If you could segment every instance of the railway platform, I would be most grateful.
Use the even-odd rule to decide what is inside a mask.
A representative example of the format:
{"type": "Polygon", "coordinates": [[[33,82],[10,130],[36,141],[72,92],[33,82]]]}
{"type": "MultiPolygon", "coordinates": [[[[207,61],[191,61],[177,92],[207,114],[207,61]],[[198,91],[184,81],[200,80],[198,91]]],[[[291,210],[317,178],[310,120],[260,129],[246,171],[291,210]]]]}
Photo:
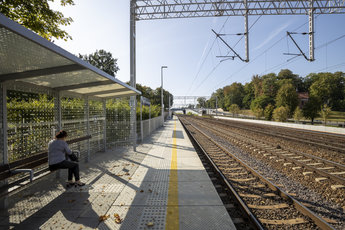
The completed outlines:
{"type": "Polygon", "coordinates": [[[129,148],[118,148],[97,154],[87,163],[80,163],[82,181],[87,183],[84,187],[78,187],[66,188],[64,183],[67,177],[65,169],[58,180],[53,173],[33,183],[22,190],[8,196],[5,201],[7,208],[0,210],[0,229],[14,228],[19,229],[174,229],[236,229],[187,135],[179,121],[176,118],[165,123],[164,127],[156,131],[153,135],[138,146],[136,152],[129,148]]]}

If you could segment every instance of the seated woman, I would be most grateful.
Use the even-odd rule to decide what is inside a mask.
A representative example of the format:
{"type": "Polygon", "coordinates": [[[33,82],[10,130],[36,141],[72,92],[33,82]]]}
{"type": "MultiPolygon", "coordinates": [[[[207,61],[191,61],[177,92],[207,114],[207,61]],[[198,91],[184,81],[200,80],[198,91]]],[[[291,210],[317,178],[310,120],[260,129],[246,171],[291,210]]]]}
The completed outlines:
{"type": "Polygon", "coordinates": [[[55,139],[50,141],[48,145],[48,160],[50,172],[59,169],[68,169],[68,184],[69,186],[73,185],[84,186],[85,184],[80,181],[79,172],[79,166],[77,162],[68,161],[66,158],[66,154],[71,155],[72,153],[71,149],[69,148],[67,142],[66,143],[65,139],[67,136],[67,132],[63,130],[61,130],[56,134],[55,139]],[[74,174],[75,182],[73,182],[73,181],[73,176],[74,174]]]}

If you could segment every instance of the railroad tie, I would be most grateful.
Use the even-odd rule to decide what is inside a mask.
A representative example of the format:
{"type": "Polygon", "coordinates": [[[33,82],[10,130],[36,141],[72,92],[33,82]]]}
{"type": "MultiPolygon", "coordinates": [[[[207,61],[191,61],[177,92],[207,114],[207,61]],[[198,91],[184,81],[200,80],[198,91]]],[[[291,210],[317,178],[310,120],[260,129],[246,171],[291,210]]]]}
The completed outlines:
{"type": "Polygon", "coordinates": [[[287,221],[286,219],[280,220],[272,220],[259,218],[260,222],[265,224],[278,225],[288,225],[297,224],[308,223],[308,221],[304,220],[306,219],[300,218],[288,219],[287,221]]]}
{"type": "Polygon", "coordinates": [[[297,161],[301,162],[308,162],[313,160],[311,159],[304,159],[300,160],[297,161]]]}
{"type": "Polygon", "coordinates": [[[257,209],[275,209],[288,208],[289,206],[288,204],[284,203],[280,204],[272,205],[254,205],[248,204],[249,209],[250,208],[257,209]]]}
{"type": "Polygon", "coordinates": [[[292,167],[293,170],[297,170],[303,168],[299,166],[296,167],[292,167]]]}
{"type": "Polygon", "coordinates": [[[289,158],[296,159],[302,158],[302,156],[293,156],[295,157],[291,157],[289,158]]]}
{"type": "Polygon", "coordinates": [[[345,174],[345,171],[341,171],[343,172],[332,172],[329,174],[336,175],[341,175],[345,174]]]}
{"type": "Polygon", "coordinates": [[[328,179],[329,178],[323,177],[318,177],[320,178],[315,178],[316,183],[317,182],[321,182],[328,179]]]}
{"type": "Polygon", "coordinates": [[[316,169],[320,170],[327,170],[334,169],[334,167],[321,167],[316,169]]]}
{"type": "Polygon", "coordinates": [[[260,195],[252,194],[248,194],[240,193],[238,194],[242,197],[253,198],[261,198],[261,196],[260,195]]]}
{"type": "Polygon", "coordinates": [[[314,166],[321,165],[324,163],[310,163],[306,165],[310,166],[314,166]]]}
{"type": "Polygon", "coordinates": [[[231,180],[237,182],[246,182],[255,180],[258,178],[253,177],[251,178],[243,178],[237,179],[233,178],[229,180],[231,180]]]}
{"type": "Polygon", "coordinates": [[[345,188],[345,186],[343,185],[331,185],[332,190],[343,189],[345,188]]]}

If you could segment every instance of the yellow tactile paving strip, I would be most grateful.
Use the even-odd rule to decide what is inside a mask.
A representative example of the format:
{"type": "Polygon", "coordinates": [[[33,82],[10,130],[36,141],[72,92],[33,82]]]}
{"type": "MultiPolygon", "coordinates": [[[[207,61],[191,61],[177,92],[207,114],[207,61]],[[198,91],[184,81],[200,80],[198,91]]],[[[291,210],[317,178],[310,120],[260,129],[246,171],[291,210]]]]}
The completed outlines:
{"type": "Polygon", "coordinates": [[[169,182],[168,199],[167,213],[166,222],[166,230],[178,230],[179,228],[179,217],[178,196],[178,181],[177,160],[177,152],[176,125],[176,121],[175,119],[174,126],[173,142],[172,149],[172,154],[170,172],[169,182]]]}

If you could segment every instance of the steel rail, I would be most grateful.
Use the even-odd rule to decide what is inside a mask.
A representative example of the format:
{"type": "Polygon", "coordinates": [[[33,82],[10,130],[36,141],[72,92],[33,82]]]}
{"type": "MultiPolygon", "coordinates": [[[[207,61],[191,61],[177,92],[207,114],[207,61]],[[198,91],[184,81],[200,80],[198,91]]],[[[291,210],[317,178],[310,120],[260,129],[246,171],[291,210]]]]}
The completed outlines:
{"type": "Polygon", "coordinates": [[[307,216],[313,220],[317,226],[321,228],[322,229],[335,229],[320,217],[313,212],[298,201],[282,190],[263,176],[258,172],[252,168],[236,156],[228,151],[227,149],[220,144],[215,141],[210,137],[194,125],[190,124],[192,126],[197,130],[204,136],[207,138],[218,147],[226,153],[237,161],[244,167],[254,175],[256,176],[273,190],[277,192],[282,198],[284,198],[293,203],[294,207],[303,214],[307,216]]]}

